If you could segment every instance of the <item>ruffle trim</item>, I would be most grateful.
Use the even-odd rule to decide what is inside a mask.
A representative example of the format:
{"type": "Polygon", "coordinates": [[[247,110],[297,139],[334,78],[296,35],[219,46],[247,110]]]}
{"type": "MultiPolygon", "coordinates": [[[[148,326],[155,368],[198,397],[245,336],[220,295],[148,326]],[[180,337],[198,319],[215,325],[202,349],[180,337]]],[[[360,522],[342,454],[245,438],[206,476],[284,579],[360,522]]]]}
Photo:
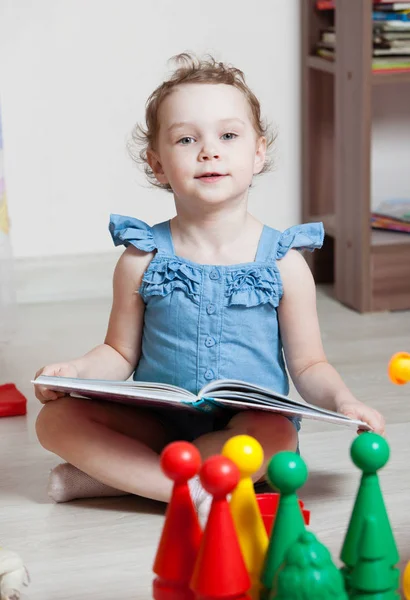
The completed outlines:
{"type": "Polygon", "coordinates": [[[151,252],[157,248],[155,243],[152,229],[147,223],[132,217],[126,217],[119,215],[113,214],[110,216],[109,229],[115,246],[123,245],[126,246],[132,245],[142,251],[151,252]]]}
{"type": "Polygon", "coordinates": [[[140,293],[144,299],[150,296],[166,296],[176,289],[180,289],[197,304],[199,304],[202,276],[201,269],[193,267],[179,260],[174,260],[155,258],[151,262],[143,278],[140,293]]]}
{"type": "Polygon", "coordinates": [[[282,233],[279,239],[275,259],[282,259],[291,248],[313,251],[322,247],[324,238],[324,229],[322,223],[309,223],[295,226],[289,228],[282,233]]]}
{"type": "Polygon", "coordinates": [[[227,288],[225,294],[228,305],[237,305],[249,307],[256,306],[263,304],[270,304],[274,307],[278,306],[281,297],[283,293],[282,285],[277,267],[256,267],[255,266],[242,268],[227,274],[227,288]]]}

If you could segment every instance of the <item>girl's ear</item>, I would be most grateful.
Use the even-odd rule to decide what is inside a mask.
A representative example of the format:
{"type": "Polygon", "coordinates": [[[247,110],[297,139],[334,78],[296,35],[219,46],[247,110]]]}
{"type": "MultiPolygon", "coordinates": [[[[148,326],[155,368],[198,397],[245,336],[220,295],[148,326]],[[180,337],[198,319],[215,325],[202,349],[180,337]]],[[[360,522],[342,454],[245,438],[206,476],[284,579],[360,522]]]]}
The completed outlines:
{"type": "Polygon", "coordinates": [[[150,148],[147,152],[147,161],[153,172],[158,182],[162,184],[169,184],[168,180],[163,170],[161,162],[159,157],[155,151],[150,148]]]}
{"type": "Polygon", "coordinates": [[[262,136],[256,141],[256,148],[254,166],[253,174],[257,174],[261,172],[264,166],[265,162],[267,146],[266,138],[262,136]]]}

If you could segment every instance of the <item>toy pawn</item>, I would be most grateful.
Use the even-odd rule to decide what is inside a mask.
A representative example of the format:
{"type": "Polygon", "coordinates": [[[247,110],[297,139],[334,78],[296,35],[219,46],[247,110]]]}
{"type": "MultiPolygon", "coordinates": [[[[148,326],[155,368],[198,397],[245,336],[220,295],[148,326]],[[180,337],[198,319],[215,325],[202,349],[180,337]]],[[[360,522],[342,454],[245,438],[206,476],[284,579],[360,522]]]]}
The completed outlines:
{"type": "Polygon", "coordinates": [[[238,467],[228,458],[219,455],[208,458],[204,463],[200,473],[201,482],[205,490],[213,496],[212,503],[208,519],[201,543],[198,557],[191,582],[191,587],[195,593],[196,600],[250,600],[249,591],[252,584],[241,551],[229,505],[226,497],[237,486],[240,476],[238,467]]]}
{"type": "Polygon", "coordinates": [[[189,586],[198,552],[202,534],[198,519],[191,497],[187,481],[199,472],[201,461],[200,454],[196,447],[189,443],[181,441],[169,444],[163,451],[161,455],[161,467],[165,475],[174,482],[172,496],[167,509],[164,525],[153,568],[154,573],[158,576],[153,580],[153,599],[158,600],[194,600],[194,595],[189,586]]]}

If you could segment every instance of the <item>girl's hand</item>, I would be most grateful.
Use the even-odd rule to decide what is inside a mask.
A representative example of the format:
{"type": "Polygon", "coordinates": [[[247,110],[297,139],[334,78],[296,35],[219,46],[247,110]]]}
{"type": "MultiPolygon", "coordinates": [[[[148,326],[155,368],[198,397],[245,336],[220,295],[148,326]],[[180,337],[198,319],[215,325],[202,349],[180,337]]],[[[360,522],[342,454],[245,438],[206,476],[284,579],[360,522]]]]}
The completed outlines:
{"type": "Polygon", "coordinates": [[[353,398],[349,398],[339,403],[337,408],[337,412],[354,419],[357,419],[365,422],[372,427],[373,431],[383,436],[385,432],[385,421],[382,415],[376,410],[353,398]]]}
{"type": "MultiPolygon", "coordinates": [[[[41,375],[67,377],[76,378],[79,376],[77,368],[72,363],[59,363],[46,366],[39,370],[35,375],[35,379],[41,375]]],[[[35,395],[43,404],[49,401],[54,400],[66,395],[64,392],[58,392],[44,387],[40,385],[35,385],[35,395]]]]}

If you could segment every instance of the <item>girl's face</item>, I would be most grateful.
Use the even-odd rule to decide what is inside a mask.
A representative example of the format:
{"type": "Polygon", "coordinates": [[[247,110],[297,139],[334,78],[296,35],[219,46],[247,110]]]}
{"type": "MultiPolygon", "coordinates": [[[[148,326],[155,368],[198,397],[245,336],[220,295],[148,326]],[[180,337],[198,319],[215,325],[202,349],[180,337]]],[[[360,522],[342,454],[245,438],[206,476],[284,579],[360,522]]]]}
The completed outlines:
{"type": "Polygon", "coordinates": [[[180,84],[161,104],[158,116],[159,126],[156,151],[149,151],[149,163],[160,183],[168,183],[172,188],[176,200],[188,206],[197,207],[199,203],[214,205],[232,200],[240,200],[246,198],[253,176],[261,171],[264,165],[266,150],[266,140],[262,137],[258,139],[253,125],[251,112],[247,99],[241,91],[232,86],[223,84],[190,84],[180,84]]]}

